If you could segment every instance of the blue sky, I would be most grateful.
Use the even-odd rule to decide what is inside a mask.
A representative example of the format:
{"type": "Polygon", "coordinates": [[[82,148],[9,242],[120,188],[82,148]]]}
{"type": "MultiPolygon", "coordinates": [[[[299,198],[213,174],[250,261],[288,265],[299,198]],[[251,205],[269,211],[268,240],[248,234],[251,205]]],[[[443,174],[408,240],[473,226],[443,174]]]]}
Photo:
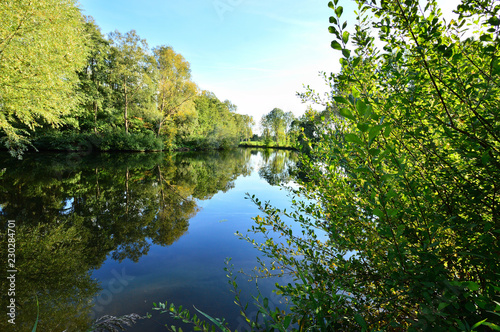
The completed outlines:
{"type": "MultiPolygon", "coordinates": [[[[194,0],[187,1],[158,0],[79,0],[84,14],[92,16],[105,34],[115,30],[126,32],[133,29],[153,47],[161,45],[170,45],[190,62],[193,79],[201,89],[213,91],[221,100],[229,99],[238,106],[238,113],[253,115],[256,121],[275,107],[301,115],[307,107],[294,95],[298,91],[303,91],[303,84],[310,85],[320,91],[326,91],[326,86],[318,75],[319,71],[339,71],[339,54],[330,48],[331,36],[328,32],[330,10],[327,0],[194,0]]],[[[346,8],[344,12],[353,12],[346,8]]]]}

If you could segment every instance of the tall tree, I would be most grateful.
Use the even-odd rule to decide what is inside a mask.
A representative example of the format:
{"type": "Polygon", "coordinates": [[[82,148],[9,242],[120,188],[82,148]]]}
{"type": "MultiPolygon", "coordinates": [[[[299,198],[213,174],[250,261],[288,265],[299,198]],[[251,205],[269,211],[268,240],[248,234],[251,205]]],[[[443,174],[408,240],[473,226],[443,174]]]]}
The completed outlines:
{"type": "Polygon", "coordinates": [[[110,66],[109,64],[111,52],[110,42],[103,36],[99,28],[92,17],[86,17],[85,28],[85,32],[88,37],[89,53],[86,65],[78,73],[80,80],[79,89],[81,93],[81,100],[84,111],[84,118],[92,118],[94,131],[97,132],[97,122],[99,109],[102,111],[106,99],[109,99],[110,87],[109,81],[110,71],[110,66]]]}
{"type": "Polygon", "coordinates": [[[160,46],[153,49],[155,59],[158,72],[158,109],[160,118],[157,127],[157,136],[161,134],[162,127],[166,121],[170,119],[184,104],[193,99],[197,92],[196,84],[191,79],[190,63],[180,54],[175,52],[171,46],[160,46]]]}
{"type": "Polygon", "coordinates": [[[117,92],[119,97],[118,105],[123,109],[123,116],[125,131],[129,133],[129,116],[131,111],[136,110],[143,111],[151,106],[156,90],[155,81],[155,71],[154,60],[148,52],[148,46],[146,40],[140,38],[134,29],[123,35],[118,30],[110,34],[110,38],[113,46],[113,65],[112,76],[115,82],[117,92]]]}
{"type": "Polygon", "coordinates": [[[241,134],[241,139],[244,140],[248,141],[249,139],[252,135],[252,127],[255,123],[252,116],[247,115],[235,114],[235,117],[239,130],[241,134]]]}
{"type": "Polygon", "coordinates": [[[276,144],[277,144],[285,138],[286,120],[285,112],[279,108],[274,108],[272,111],[262,117],[261,121],[261,125],[263,126],[265,132],[274,137],[276,144]]]}
{"type": "Polygon", "coordinates": [[[21,153],[29,142],[26,136],[27,131],[46,124],[57,127],[63,123],[62,117],[70,112],[75,105],[74,90],[76,79],[76,71],[84,66],[87,50],[83,30],[83,20],[75,0],[16,0],[16,1],[0,1],[0,130],[5,136],[2,143],[14,154],[21,153]]]}

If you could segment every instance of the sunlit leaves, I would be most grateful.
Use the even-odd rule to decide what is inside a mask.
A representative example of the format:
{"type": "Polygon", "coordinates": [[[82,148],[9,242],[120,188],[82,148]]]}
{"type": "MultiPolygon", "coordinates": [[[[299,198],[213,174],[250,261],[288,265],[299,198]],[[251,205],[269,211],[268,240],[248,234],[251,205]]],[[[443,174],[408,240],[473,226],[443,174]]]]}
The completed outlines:
{"type": "Polygon", "coordinates": [[[342,116],[347,118],[351,120],[355,120],[355,118],[351,111],[347,108],[342,108],[339,110],[339,114],[342,116]]]}
{"type": "Polygon", "coordinates": [[[24,128],[32,129],[45,123],[59,127],[63,122],[63,116],[68,114],[77,101],[73,92],[77,70],[83,66],[87,52],[85,39],[83,34],[82,18],[74,0],[50,0],[30,1],[20,0],[18,1],[1,1],[0,6],[0,74],[0,131],[7,136],[3,143],[12,150],[21,149],[25,142],[24,128]]]}
{"type": "Polygon", "coordinates": [[[171,46],[159,46],[153,50],[156,62],[155,64],[158,70],[158,109],[160,118],[158,122],[158,134],[161,133],[162,126],[167,119],[174,116],[179,112],[181,107],[193,99],[197,92],[197,86],[191,79],[190,63],[180,54],[175,52],[171,46]]]}
{"type": "Polygon", "coordinates": [[[345,134],[345,140],[348,142],[352,142],[357,144],[361,146],[364,144],[362,140],[355,134],[349,133],[351,134],[345,134]]]}
{"type": "Polygon", "coordinates": [[[341,17],[341,16],[343,12],[343,7],[341,6],[339,6],[335,8],[335,12],[337,16],[337,17],[341,17]]]}
{"type": "MultiPolygon", "coordinates": [[[[491,231],[498,223],[498,196],[500,144],[498,114],[499,97],[497,18],[500,7],[466,0],[458,8],[459,22],[445,25],[433,0],[421,5],[415,0],[374,3],[358,2],[358,23],[348,33],[340,20],[343,10],[335,1],[328,5],[335,13],[330,20],[334,49],[342,52],[342,72],[329,79],[332,90],[331,102],[333,117],[303,164],[307,179],[300,193],[315,202],[297,204],[300,213],[291,216],[304,227],[304,236],[319,230],[327,235],[324,248],[304,238],[291,238],[290,243],[301,251],[304,264],[264,247],[263,251],[299,270],[300,281],[316,286],[307,288],[289,286],[286,290],[302,308],[307,308],[315,288],[327,293],[336,287],[349,294],[349,305],[333,304],[337,299],[314,302],[329,308],[336,330],[358,329],[377,330],[386,328],[428,330],[466,330],[471,326],[480,326],[489,321],[497,322],[499,311],[493,302],[500,289],[498,283],[497,234],[491,231]],[[467,26],[485,25],[472,37],[463,37],[467,26]],[[334,253],[355,252],[348,258],[334,253]],[[348,51],[346,43],[354,46],[353,52],[348,51]],[[335,269],[329,269],[325,261],[331,262],[335,269]],[[374,35],[380,37],[375,49],[374,35]],[[334,286],[322,280],[335,280],[334,286]]],[[[263,224],[286,228],[273,217],[263,224]]],[[[296,309],[303,315],[315,318],[311,311],[296,309]]],[[[266,205],[262,210],[271,213],[273,209],[266,205]]]]}
{"type": "Polygon", "coordinates": [[[345,45],[347,43],[349,39],[349,35],[350,35],[348,31],[344,31],[342,36],[342,40],[345,45]]]}

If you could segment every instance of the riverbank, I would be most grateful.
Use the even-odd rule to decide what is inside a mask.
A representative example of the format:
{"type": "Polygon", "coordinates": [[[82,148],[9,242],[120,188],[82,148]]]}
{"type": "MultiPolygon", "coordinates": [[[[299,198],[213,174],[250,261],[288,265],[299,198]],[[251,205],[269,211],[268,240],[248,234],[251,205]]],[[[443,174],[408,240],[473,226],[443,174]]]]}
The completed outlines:
{"type": "Polygon", "coordinates": [[[255,148],[285,150],[297,151],[295,147],[288,145],[277,145],[273,142],[266,144],[261,141],[257,141],[239,142],[227,139],[218,141],[203,137],[173,144],[165,144],[162,139],[149,132],[143,133],[127,133],[117,130],[98,133],[54,132],[33,136],[31,150],[40,151],[65,152],[97,151],[102,152],[145,152],[192,151],[226,150],[238,147],[245,148],[255,148]]]}
{"type": "Polygon", "coordinates": [[[269,149],[290,150],[298,150],[294,147],[289,145],[276,145],[274,142],[266,145],[262,142],[256,141],[250,141],[248,142],[240,142],[239,147],[250,148],[262,148],[269,149]]]}

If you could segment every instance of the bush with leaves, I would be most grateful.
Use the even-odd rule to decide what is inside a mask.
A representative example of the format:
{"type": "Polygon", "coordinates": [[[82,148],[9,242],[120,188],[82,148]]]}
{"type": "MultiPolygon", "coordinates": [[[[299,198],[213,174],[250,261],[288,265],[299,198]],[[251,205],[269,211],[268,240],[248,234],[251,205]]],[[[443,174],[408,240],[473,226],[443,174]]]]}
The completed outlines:
{"type": "Polygon", "coordinates": [[[341,74],[331,75],[332,97],[327,103],[329,109],[336,112],[312,150],[310,158],[303,157],[303,164],[308,180],[296,193],[314,203],[295,201],[295,212],[281,211],[254,199],[266,216],[257,218],[253,232],[266,234],[271,229],[283,233],[285,241],[269,239],[258,248],[296,276],[297,284],[279,287],[279,291],[292,298],[294,320],[303,328],[327,330],[434,330],[459,331],[500,329],[500,111],[500,35],[500,2],[491,0],[479,1],[465,0],[457,7],[455,20],[445,21],[435,1],[396,0],[392,1],[358,1],[357,24],[349,31],[347,22],[342,22],[343,9],[336,0],[328,5],[333,10],[330,31],[335,37],[331,47],[342,52],[341,74]],[[297,235],[282,218],[283,213],[303,226],[303,231],[297,235]]]}

